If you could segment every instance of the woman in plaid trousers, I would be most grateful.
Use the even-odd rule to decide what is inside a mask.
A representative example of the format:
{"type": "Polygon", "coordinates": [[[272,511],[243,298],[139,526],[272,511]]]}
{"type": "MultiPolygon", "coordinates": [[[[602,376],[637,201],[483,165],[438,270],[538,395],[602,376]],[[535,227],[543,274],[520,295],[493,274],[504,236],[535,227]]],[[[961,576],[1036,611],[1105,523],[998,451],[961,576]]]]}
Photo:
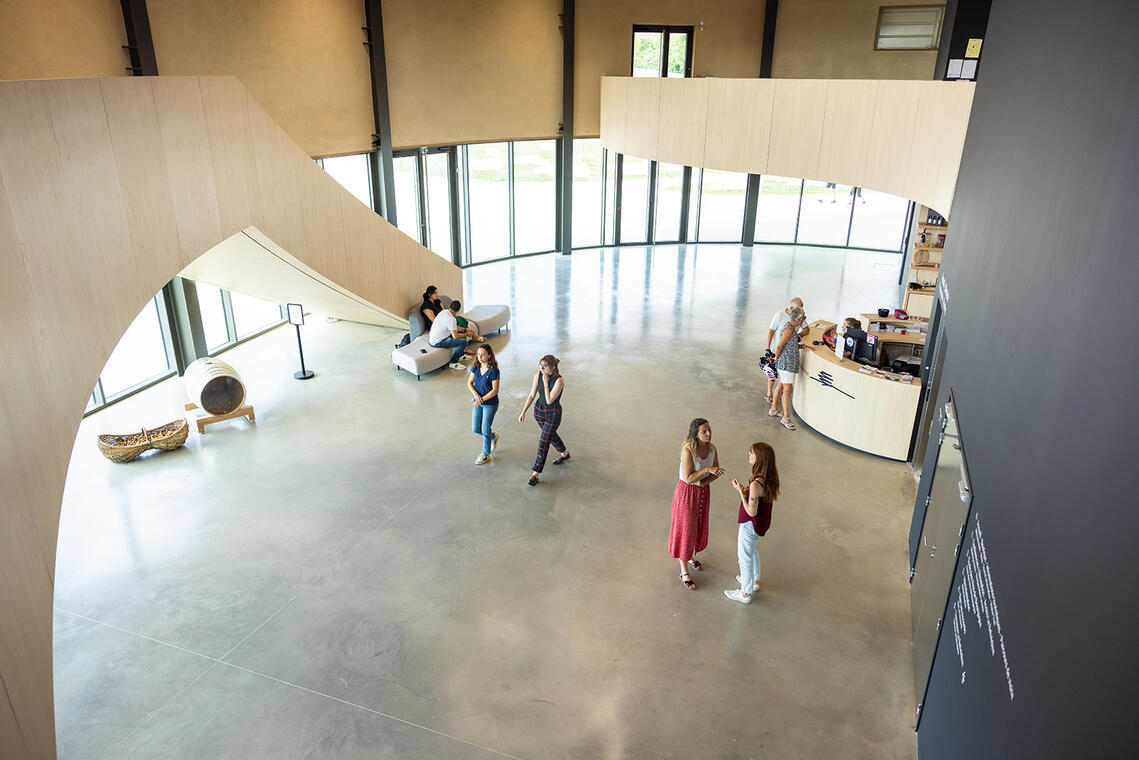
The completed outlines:
{"type": "Polygon", "coordinates": [[[531,389],[519,418],[520,423],[524,421],[527,409],[534,403],[534,419],[539,424],[541,431],[537,456],[528,484],[535,487],[539,481],[539,475],[543,470],[551,443],[560,456],[553,461],[553,465],[562,465],[570,459],[570,455],[564,443],[556,432],[561,420],[562,411],[561,400],[564,389],[564,381],[558,370],[559,360],[550,354],[540,358],[539,370],[534,377],[531,389]]]}

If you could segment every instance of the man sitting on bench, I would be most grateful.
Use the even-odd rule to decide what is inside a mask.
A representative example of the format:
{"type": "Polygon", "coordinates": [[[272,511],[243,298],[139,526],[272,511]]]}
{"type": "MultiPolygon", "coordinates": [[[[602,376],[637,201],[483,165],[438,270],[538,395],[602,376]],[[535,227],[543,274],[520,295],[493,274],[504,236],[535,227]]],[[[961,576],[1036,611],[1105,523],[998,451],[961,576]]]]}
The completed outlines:
{"type": "Polygon", "coordinates": [[[447,309],[442,310],[432,323],[429,334],[428,341],[432,347],[454,349],[449,365],[450,369],[467,370],[460,362],[464,357],[464,351],[470,339],[481,341],[485,339],[478,336],[472,328],[460,328],[457,323],[456,316],[461,307],[461,303],[457,300],[453,300],[447,309]]]}

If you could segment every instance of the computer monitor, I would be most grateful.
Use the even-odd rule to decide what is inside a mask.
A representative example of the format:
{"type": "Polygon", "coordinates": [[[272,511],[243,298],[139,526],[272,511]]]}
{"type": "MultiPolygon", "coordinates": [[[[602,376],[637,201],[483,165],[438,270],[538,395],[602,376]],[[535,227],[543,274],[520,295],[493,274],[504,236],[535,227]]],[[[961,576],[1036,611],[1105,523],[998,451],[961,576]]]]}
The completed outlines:
{"type": "Polygon", "coordinates": [[[847,328],[842,337],[846,344],[846,350],[850,351],[852,360],[866,364],[873,364],[876,360],[877,336],[868,333],[862,329],[854,328],[847,328]]]}
{"type": "Polygon", "coordinates": [[[866,339],[867,333],[860,328],[848,327],[839,339],[845,341],[845,350],[850,352],[852,360],[857,354],[859,344],[866,339]]]}
{"type": "Polygon", "coordinates": [[[853,357],[855,361],[866,364],[873,364],[876,362],[877,348],[877,336],[872,334],[864,334],[864,337],[857,342],[853,357]]]}

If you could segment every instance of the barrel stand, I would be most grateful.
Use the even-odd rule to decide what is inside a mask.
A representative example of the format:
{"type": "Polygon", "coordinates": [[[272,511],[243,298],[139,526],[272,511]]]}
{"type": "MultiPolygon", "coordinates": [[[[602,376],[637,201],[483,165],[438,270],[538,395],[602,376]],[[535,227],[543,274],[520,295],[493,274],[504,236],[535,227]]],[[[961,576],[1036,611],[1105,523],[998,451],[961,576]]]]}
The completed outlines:
{"type": "Polygon", "coordinates": [[[255,422],[254,408],[250,405],[245,404],[230,412],[220,415],[214,415],[204,411],[202,416],[193,412],[200,408],[194,403],[187,403],[184,407],[187,413],[187,419],[195,424],[199,434],[204,434],[207,425],[222,421],[243,417],[247,417],[250,422],[255,422]]]}

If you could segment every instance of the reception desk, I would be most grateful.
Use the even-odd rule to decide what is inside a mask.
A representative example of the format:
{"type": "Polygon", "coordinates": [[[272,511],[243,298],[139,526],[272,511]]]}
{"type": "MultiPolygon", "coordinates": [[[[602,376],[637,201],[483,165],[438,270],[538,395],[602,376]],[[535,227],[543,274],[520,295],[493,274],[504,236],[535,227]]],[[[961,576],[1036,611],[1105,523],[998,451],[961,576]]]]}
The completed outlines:
{"type": "MultiPolygon", "coordinates": [[[[915,377],[908,383],[862,372],[864,365],[848,359],[839,359],[827,344],[814,346],[812,341],[823,341],[823,336],[836,327],[834,322],[817,321],[810,324],[810,332],[803,340],[803,345],[812,349],[803,351],[800,372],[795,381],[792,405],[799,417],[814,430],[838,442],[868,453],[904,461],[908,456],[921,389],[920,379],[915,377]]],[[[925,333],[907,329],[906,333],[866,330],[878,337],[880,353],[890,346],[904,349],[908,343],[918,354],[924,346],[925,333]]],[[[880,320],[877,316],[861,315],[863,327],[892,325],[904,329],[918,326],[918,321],[880,320]]]]}

